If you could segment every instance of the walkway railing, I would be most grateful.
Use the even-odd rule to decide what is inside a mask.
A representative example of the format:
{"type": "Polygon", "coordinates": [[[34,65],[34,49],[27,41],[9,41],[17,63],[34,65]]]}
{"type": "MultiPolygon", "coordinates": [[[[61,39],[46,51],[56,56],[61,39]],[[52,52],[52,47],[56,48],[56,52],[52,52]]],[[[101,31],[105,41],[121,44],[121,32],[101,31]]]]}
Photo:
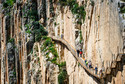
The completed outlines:
{"type": "Polygon", "coordinates": [[[121,61],[122,56],[124,55],[125,57],[125,54],[121,53],[117,55],[116,60],[113,60],[110,65],[110,66],[106,68],[105,73],[104,71],[103,76],[99,76],[98,74],[95,74],[94,69],[91,68],[91,69],[88,68],[85,63],[83,59],[77,56],[77,53],[74,47],[69,44],[69,42],[62,38],[53,36],[49,36],[52,40],[60,42],[64,44],[70,51],[77,60],[85,70],[87,72],[92,76],[96,78],[101,79],[106,77],[106,74],[110,74],[111,73],[111,69],[116,67],[117,62],[120,61],[121,61]]]}

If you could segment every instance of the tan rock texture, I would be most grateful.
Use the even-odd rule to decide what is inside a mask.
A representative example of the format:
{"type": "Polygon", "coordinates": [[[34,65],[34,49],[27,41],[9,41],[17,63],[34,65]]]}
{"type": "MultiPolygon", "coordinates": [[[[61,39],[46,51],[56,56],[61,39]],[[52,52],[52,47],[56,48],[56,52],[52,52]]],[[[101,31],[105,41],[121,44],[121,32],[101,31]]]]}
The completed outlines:
{"type": "MultiPolygon", "coordinates": [[[[79,5],[85,5],[85,9],[86,13],[85,21],[82,25],[76,24],[76,15],[73,15],[69,7],[70,6],[61,6],[57,4],[58,0],[44,0],[16,0],[16,1],[10,11],[11,19],[7,13],[7,11],[2,8],[3,3],[7,0],[1,0],[0,3],[0,84],[58,84],[58,76],[60,71],[58,65],[52,63],[44,56],[46,52],[41,52],[41,46],[43,45],[43,41],[37,42],[31,40],[34,39],[34,35],[30,34],[26,34],[27,30],[25,26],[26,22],[32,23],[28,17],[24,17],[25,13],[23,9],[30,5],[35,3],[35,8],[37,9],[39,22],[43,25],[50,35],[55,35],[53,36],[59,37],[63,34],[65,40],[75,49],[75,45],[78,40],[80,36],[76,37],[77,32],[81,30],[83,39],[83,46],[85,57],[88,61],[91,60],[93,67],[98,66],[98,73],[102,67],[110,67],[112,61],[114,61],[119,53],[123,53],[123,35],[122,35],[124,28],[124,14],[120,14],[119,11],[118,2],[121,0],[78,0],[79,5]],[[10,42],[8,42],[10,38],[13,38],[15,42],[12,48],[10,42]],[[95,3],[92,6],[92,1],[95,3]],[[32,55],[30,52],[33,50],[32,55]],[[29,1],[31,3],[26,3],[29,1]]],[[[84,69],[78,62],[70,51],[66,46],[59,42],[55,42],[55,46],[59,56],[58,61],[60,64],[62,61],[66,61],[66,69],[68,76],[68,83],[71,84],[125,84],[125,56],[117,63],[116,67],[111,69],[112,72],[108,75],[106,75],[106,78],[101,82],[96,79],[85,71],[84,69]]],[[[52,53],[48,56],[52,57],[52,53]]]]}

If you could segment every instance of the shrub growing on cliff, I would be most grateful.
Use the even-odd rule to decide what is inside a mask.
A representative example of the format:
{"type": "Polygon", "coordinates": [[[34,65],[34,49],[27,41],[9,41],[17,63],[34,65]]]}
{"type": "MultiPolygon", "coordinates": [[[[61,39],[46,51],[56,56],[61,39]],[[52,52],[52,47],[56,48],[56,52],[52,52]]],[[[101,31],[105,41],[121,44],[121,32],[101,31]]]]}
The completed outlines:
{"type": "Polygon", "coordinates": [[[16,76],[16,72],[13,72],[13,75],[16,76]]]}
{"type": "Polygon", "coordinates": [[[50,14],[53,18],[55,14],[54,13],[54,9],[52,0],[48,0],[50,1],[50,14]]]}
{"type": "Polygon", "coordinates": [[[10,38],[8,41],[9,44],[9,42],[13,44],[14,44],[15,40],[14,38],[10,38]]]}
{"type": "Polygon", "coordinates": [[[91,0],[91,6],[94,6],[95,4],[93,0],[91,0]]]}
{"type": "Polygon", "coordinates": [[[62,6],[68,5],[67,4],[67,0],[59,0],[59,2],[61,5],[62,6]]]}
{"type": "Polygon", "coordinates": [[[63,67],[66,66],[66,62],[60,62],[62,63],[58,64],[59,67],[63,67]]]}
{"type": "Polygon", "coordinates": [[[125,7],[121,7],[120,9],[120,13],[125,13],[125,7]]]}
{"type": "Polygon", "coordinates": [[[120,0],[124,2],[125,2],[125,0],[120,0]]]}
{"type": "Polygon", "coordinates": [[[48,33],[44,28],[44,27],[40,25],[39,29],[34,29],[35,37],[35,41],[39,42],[41,40],[42,36],[47,36],[48,34],[48,33]]]}
{"type": "Polygon", "coordinates": [[[59,84],[67,84],[68,80],[68,78],[67,71],[65,70],[61,70],[59,75],[58,76],[58,80],[59,84]]]}
{"type": "MultiPolygon", "coordinates": [[[[60,0],[59,2],[62,6],[66,6],[66,5],[70,7],[68,8],[70,8],[72,13],[78,16],[77,17],[76,19],[82,19],[83,21],[84,22],[86,14],[84,7],[85,6],[79,6],[77,1],[75,0],[60,0]]],[[[76,23],[80,24],[83,22],[79,21],[76,23]]]]}
{"type": "Polygon", "coordinates": [[[43,43],[43,45],[41,47],[41,51],[45,51],[44,52],[48,51],[45,55],[48,59],[48,61],[50,61],[55,64],[57,64],[58,53],[57,52],[54,45],[53,41],[51,40],[52,39],[46,36],[44,36],[42,37],[43,43]],[[53,60],[52,58],[51,60],[48,55],[50,54],[51,52],[54,56],[53,60]]]}
{"type": "Polygon", "coordinates": [[[7,1],[3,3],[3,7],[6,8],[9,6],[10,7],[14,6],[12,5],[17,1],[15,0],[5,0],[7,1]]]}

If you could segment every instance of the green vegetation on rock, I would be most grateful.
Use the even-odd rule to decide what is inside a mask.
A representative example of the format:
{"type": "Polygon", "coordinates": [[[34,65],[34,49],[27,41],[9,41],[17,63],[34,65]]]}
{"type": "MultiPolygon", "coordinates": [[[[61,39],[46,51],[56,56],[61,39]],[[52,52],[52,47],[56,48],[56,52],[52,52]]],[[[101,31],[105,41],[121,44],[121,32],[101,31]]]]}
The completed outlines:
{"type": "Polygon", "coordinates": [[[17,1],[15,0],[6,0],[3,4],[4,9],[5,8],[14,6],[12,5],[17,1]]]}
{"type": "Polygon", "coordinates": [[[86,14],[84,7],[85,6],[79,6],[77,1],[75,0],[59,0],[59,3],[63,6],[69,6],[69,8],[70,8],[72,13],[75,15],[76,15],[76,19],[78,19],[77,23],[80,24],[82,24],[81,18],[82,19],[84,23],[86,14]]]}
{"type": "Polygon", "coordinates": [[[15,40],[14,38],[9,38],[8,43],[10,42],[10,43],[14,44],[15,40]]]}
{"type": "Polygon", "coordinates": [[[67,71],[65,70],[61,70],[58,76],[58,80],[59,84],[67,84],[68,78],[67,71]]]}
{"type": "Polygon", "coordinates": [[[125,0],[120,0],[124,2],[125,2],[125,0]]]}
{"type": "Polygon", "coordinates": [[[60,67],[65,67],[66,66],[66,62],[61,62],[61,63],[57,65],[60,67]]]}
{"type": "Polygon", "coordinates": [[[121,7],[120,9],[120,13],[125,13],[125,7],[121,7]]]}
{"type": "Polygon", "coordinates": [[[89,0],[91,1],[91,6],[94,6],[95,4],[93,0],[89,0]]]}
{"type": "Polygon", "coordinates": [[[43,45],[41,47],[41,51],[46,52],[48,52],[44,55],[48,58],[48,61],[50,61],[55,64],[57,64],[58,53],[57,52],[55,48],[54,43],[51,39],[52,38],[46,37],[48,36],[44,36],[42,37],[43,43],[43,45]],[[50,59],[49,55],[51,52],[54,56],[53,59],[50,59]]]}
{"type": "Polygon", "coordinates": [[[37,10],[36,12],[35,8],[33,8],[35,5],[36,4],[29,5],[28,3],[27,6],[23,8],[24,19],[25,18],[29,18],[30,22],[26,22],[25,26],[26,30],[26,33],[30,34],[35,35],[35,41],[38,42],[41,40],[42,36],[47,36],[48,34],[48,33],[44,28],[43,26],[39,24],[38,18],[37,15],[37,10]],[[30,8],[31,6],[32,8],[30,8]]]}

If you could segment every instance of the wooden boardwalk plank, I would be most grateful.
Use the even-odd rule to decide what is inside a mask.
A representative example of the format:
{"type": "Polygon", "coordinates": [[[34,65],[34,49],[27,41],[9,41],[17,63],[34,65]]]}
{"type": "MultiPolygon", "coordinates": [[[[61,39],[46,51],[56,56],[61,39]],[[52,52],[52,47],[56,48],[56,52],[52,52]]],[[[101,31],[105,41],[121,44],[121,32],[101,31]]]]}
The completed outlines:
{"type": "Polygon", "coordinates": [[[83,60],[77,56],[77,53],[75,48],[69,44],[69,42],[64,39],[60,38],[61,37],[49,36],[52,40],[60,42],[64,44],[70,51],[76,59],[81,65],[85,70],[86,71],[92,76],[99,79],[106,78],[106,75],[111,74],[111,70],[113,70],[110,68],[116,68],[116,66],[117,62],[121,61],[122,56],[125,56],[125,54],[123,53],[119,53],[116,58],[116,60],[111,63],[111,66],[106,68],[106,72],[103,73],[105,73],[104,76],[105,77],[99,77],[99,75],[94,74],[94,70],[93,72],[92,70],[87,68],[84,62],[84,60],[83,60]]]}

